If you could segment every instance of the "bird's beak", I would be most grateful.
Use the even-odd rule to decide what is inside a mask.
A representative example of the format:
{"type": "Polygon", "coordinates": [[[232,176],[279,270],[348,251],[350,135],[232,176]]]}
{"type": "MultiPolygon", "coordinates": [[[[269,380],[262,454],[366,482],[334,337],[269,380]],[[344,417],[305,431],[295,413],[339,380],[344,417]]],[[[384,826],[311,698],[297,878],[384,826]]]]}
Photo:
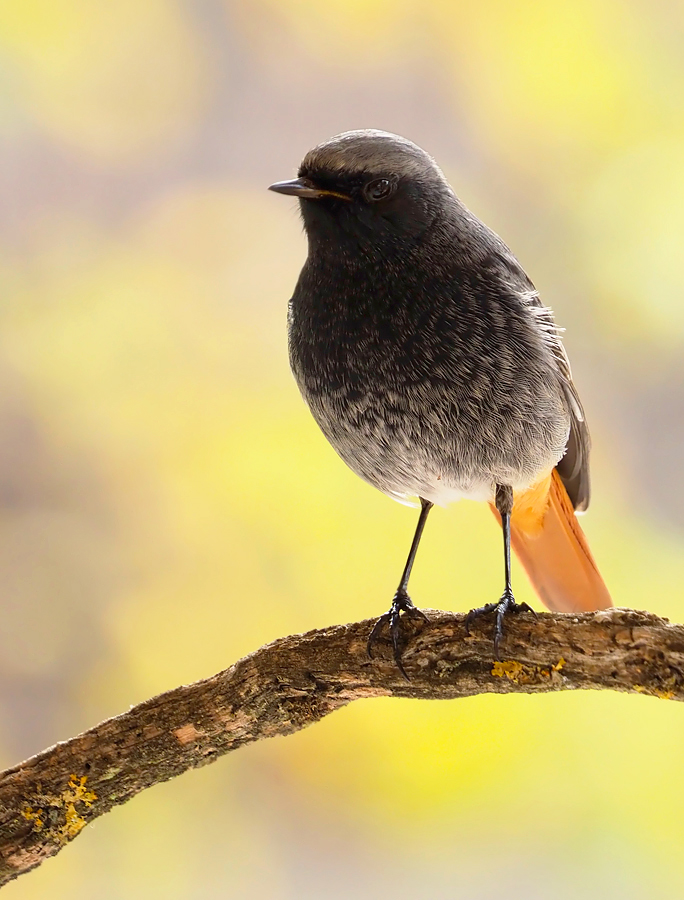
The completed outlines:
{"type": "Polygon", "coordinates": [[[293,180],[277,182],[270,185],[268,189],[278,193],[296,196],[300,198],[311,199],[318,199],[324,197],[333,197],[349,201],[351,198],[344,194],[316,187],[314,183],[309,179],[305,177],[301,177],[293,180]]]}

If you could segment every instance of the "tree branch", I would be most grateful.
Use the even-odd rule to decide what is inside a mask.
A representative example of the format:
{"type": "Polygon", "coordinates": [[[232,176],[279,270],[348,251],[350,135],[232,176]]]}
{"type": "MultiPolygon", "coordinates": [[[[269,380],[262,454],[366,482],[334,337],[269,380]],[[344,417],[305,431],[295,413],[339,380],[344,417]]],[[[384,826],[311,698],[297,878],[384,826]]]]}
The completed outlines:
{"type": "Polygon", "coordinates": [[[643,612],[615,609],[584,615],[541,614],[537,620],[528,614],[508,617],[501,661],[493,661],[490,618],[476,621],[471,638],[464,635],[464,616],[428,610],[429,624],[407,621],[404,628],[409,637],[403,660],[412,681],[407,682],[394,665],[388,644],[378,646],[374,661],[366,656],[366,642],[373,620],[278,639],[209,679],[177,688],[141,704],[0,774],[0,886],[59,852],[89,822],[148,787],[205,764],[244,744],[300,730],[355,699],[382,696],[448,699],[483,693],[536,692],[581,689],[605,689],[643,693],[667,699],[684,700],[684,627],[643,612]]]}

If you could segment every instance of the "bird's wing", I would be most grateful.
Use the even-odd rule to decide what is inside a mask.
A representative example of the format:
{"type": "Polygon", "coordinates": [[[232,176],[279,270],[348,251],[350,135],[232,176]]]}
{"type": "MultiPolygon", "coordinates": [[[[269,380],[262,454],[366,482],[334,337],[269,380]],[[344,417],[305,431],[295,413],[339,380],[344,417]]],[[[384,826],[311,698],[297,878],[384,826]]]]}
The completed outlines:
{"type": "Polygon", "coordinates": [[[565,453],[556,467],[576,512],[584,512],[588,508],[590,500],[590,485],[589,458],[591,442],[582,404],[572,379],[569,361],[564,346],[559,342],[556,355],[561,373],[561,382],[570,413],[571,424],[565,453]]]}
{"type": "Polygon", "coordinates": [[[513,284],[522,300],[532,310],[542,329],[557,365],[561,386],[570,416],[570,428],[565,454],[556,467],[575,511],[579,513],[587,510],[590,499],[590,484],[589,461],[591,442],[582,404],[572,378],[570,363],[561,338],[561,331],[556,324],[551,310],[543,305],[534,286],[515,259],[507,258],[509,277],[513,275],[513,284]]]}

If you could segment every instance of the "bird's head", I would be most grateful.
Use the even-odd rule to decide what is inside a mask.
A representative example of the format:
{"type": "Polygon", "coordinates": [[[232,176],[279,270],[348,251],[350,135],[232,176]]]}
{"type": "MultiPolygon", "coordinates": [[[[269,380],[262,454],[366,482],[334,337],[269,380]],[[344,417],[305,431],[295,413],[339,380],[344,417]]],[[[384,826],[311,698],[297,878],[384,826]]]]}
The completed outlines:
{"type": "Polygon", "coordinates": [[[375,130],[362,130],[342,133],[322,143],[307,153],[294,180],[278,182],[270,186],[270,190],[298,197],[306,230],[311,239],[334,245],[351,240],[366,246],[384,244],[389,240],[401,244],[420,235],[439,215],[447,197],[453,198],[453,194],[441,171],[432,158],[415,144],[397,135],[375,130]]]}

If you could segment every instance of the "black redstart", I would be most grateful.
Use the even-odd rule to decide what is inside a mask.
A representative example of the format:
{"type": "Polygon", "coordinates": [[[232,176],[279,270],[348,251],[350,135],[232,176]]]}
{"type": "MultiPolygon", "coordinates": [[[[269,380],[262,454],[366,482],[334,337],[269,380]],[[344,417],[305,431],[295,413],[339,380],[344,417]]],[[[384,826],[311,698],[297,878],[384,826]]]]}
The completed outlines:
{"type": "Polygon", "coordinates": [[[464,497],[489,502],[503,522],[505,589],[499,601],[469,612],[466,625],[477,615],[495,612],[494,645],[498,657],[505,613],[530,607],[516,603],[511,589],[510,548],[512,544],[542,601],[552,610],[574,612],[608,608],[612,603],[575,516],[589,504],[589,434],[563,345],[552,315],[509,248],[457,198],[434,160],[411,141],[382,131],[366,130],[341,133],[307,153],[294,180],[272,184],[270,190],[298,197],[310,249],[289,306],[290,363],[300,389],[321,429],[343,460],[365,480],[395,499],[420,498],[421,513],[409,556],[389,612],[379,619],[369,638],[369,653],[381,629],[388,623],[396,661],[401,669],[401,613],[425,618],[407,595],[408,581],[429,509],[464,497]]]}

